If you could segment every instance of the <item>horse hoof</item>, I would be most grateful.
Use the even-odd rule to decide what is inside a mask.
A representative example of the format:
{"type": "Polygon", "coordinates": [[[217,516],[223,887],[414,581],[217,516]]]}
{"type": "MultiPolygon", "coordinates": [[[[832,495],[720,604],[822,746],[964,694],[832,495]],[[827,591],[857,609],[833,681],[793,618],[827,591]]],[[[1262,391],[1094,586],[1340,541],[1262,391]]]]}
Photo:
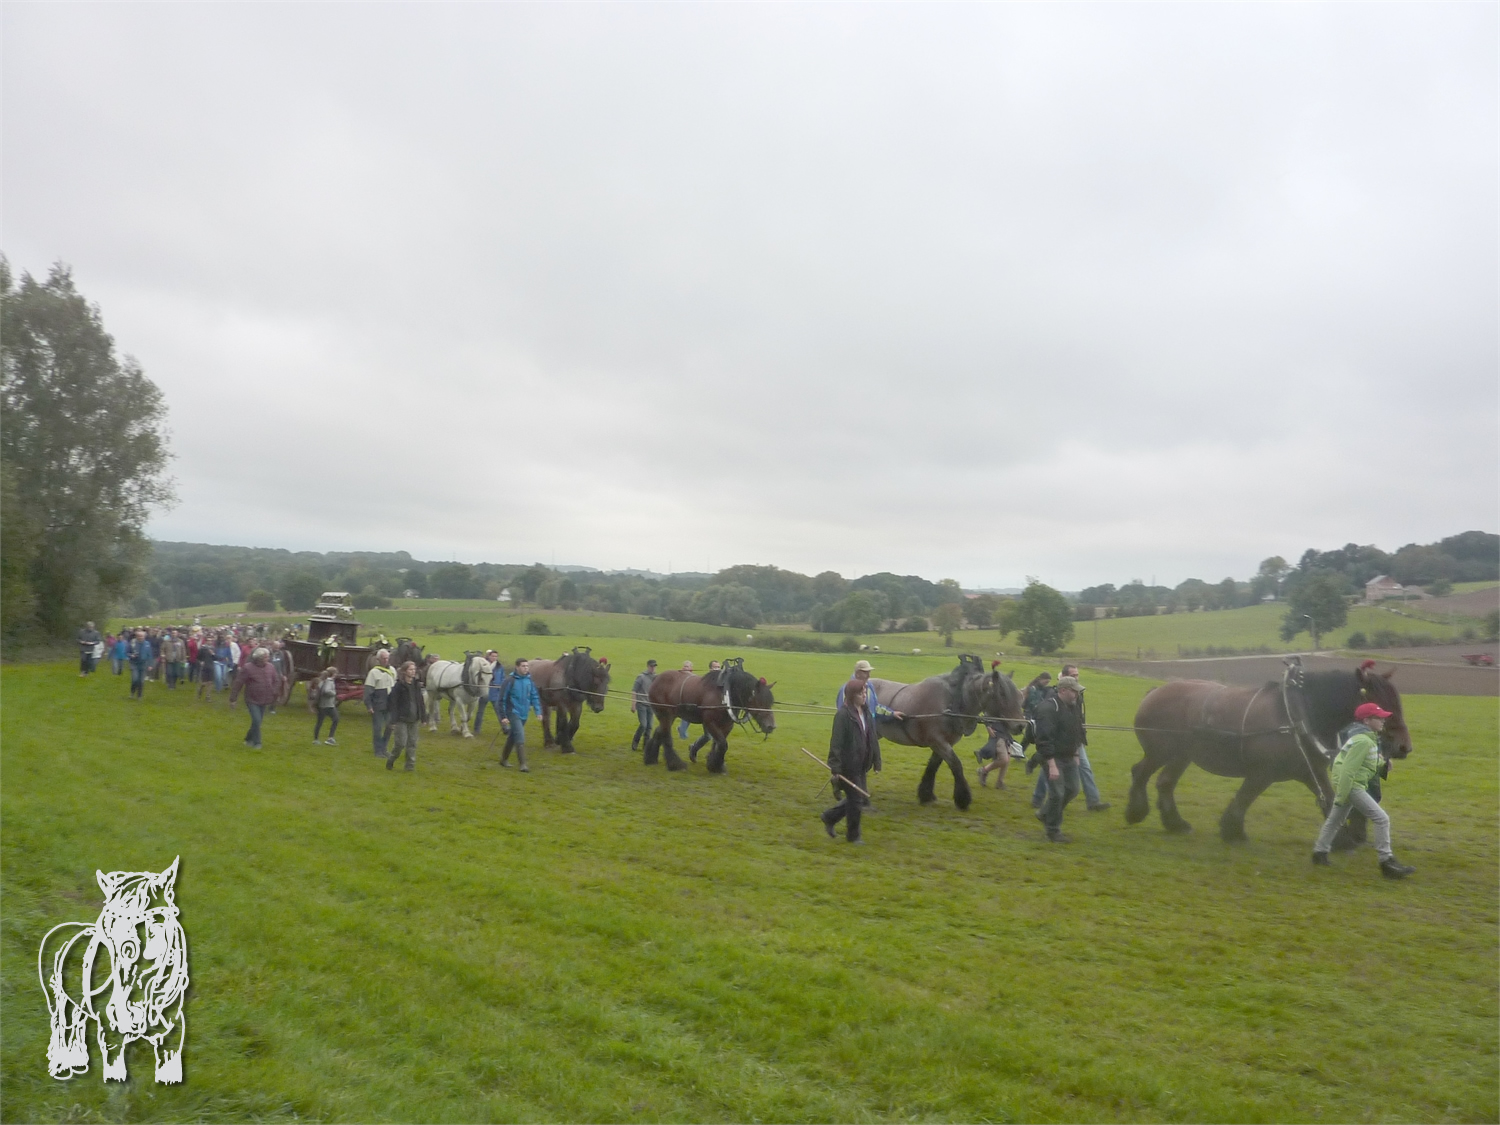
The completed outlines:
{"type": "Polygon", "coordinates": [[[930,793],[925,794],[919,792],[918,796],[919,802],[923,805],[932,804],[935,800],[935,795],[930,793]]]}
{"type": "Polygon", "coordinates": [[[1192,828],[1190,824],[1184,820],[1177,820],[1163,823],[1163,828],[1166,832],[1174,834],[1185,834],[1191,832],[1192,828]]]}
{"type": "Polygon", "coordinates": [[[570,745],[563,745],[560,749],[560,753],[565,754],[571,754],[575,753],[574,747],[570,745]]]}
{"type": "Polygon", "coordinates": [[[688,769],[688,764],[680,762],[674,763],[669,763],[668,766],[669,771],[673,772],[677,772],[688,769]]]}
{"type": "Polygon", "coordinates": [[[1149,815],[1150,807],[1148,802],[1143,801],[1139,803],[1132,801],[1127,808],[1125,815],[1126,824],[1136,824],[1141,822],[1149,815]]]}
{"type": "Polygon", "coordinates": [[[969,791],[964,791],[960,793],[955,793],[953,798],[955,806],[961,810],[966,810],[971,806],[972,796],[969,791]]]}
{"type": "Polygon", "coordinates": [[[1222,841],[1226,843],[1236,843],[1246,841],[1248,838],[1242,826],[1221,826],[1220,833],[1222,841]]]}

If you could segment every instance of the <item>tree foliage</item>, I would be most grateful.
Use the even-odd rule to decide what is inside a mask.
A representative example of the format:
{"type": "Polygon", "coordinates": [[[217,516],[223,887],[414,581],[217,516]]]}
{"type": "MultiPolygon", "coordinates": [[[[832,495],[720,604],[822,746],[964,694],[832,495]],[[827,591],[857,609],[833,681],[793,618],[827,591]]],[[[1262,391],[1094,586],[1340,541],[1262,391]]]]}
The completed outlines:
{"type": "Polygon", "coordinates": [[[271,592],[263,589],[256,589],[249,592],[246,598],[246,610],[250,612],[274,612],[277,607],[276,597],[271,592]]]}
{"type": "Polygon", "coordinates": [[[1042,655],[1054,652],[1064,646],[1074,635],[1073,613],[1070,604],[1060,592],[1040,582],[1034,581],[1029,584],[1016,604],[1014,624],[1020,640],[1033,654],[1042,655]]]}
{"type": "Polygon", "coordinates": [[[58,263],[41,283],[24,273],[17,284],[7,261],[0,256],[0,458],[4,467],[5,534],[1,543],[7,592],[17,600],[5,613],[6,634],[14,636],[33,625],[52,638],[69,634],[83,618],[102,620],[141,586],[149,546],[142,529],[151,510],[173,501],[162,395],[132,357],[116,358],[114,340],[104,329],[100,311],[76,290],[69,268],[58,263]]]}
{"type": "Polygon", "coordinates": [[[993,624],[1002,599],[996,595],[985,593],[966,601],[962,611],[965,619],[978,628],[986,628],[993,624]]]}
{"type": "Polygon", "coordinates": [[[813,621],[814,628],[822,632],[861,633],[867,634],[878,631],[890,615],[890,601],[882,591],[868,589],[852,591],[847,597],[820,611],[813,621]]]}
{"type": "Polygon", "coordinates": [[[456,562],[438,568],[429,574],[428,585],[433,597],[454,599],[471,598],[482,596],[482,585],[475,577],[470,567],[456,562]]]}
{"type": "Polygon", "coordinates": [[[1345,582],[1340,575],[1324,573],[1311,575],[1296,585],[1289,598],[1287,611],[1283,619],[1280,632],[1283,640],[1289,641],[1303,631],[1310,632],[1315,650],[1321,636],[1347,623],[1348,607],[1344,598],[1345,582]]]}
{"type": "Polygon", "coordinates": [[[953,642],[953,634],[961,626],[963,618],[960,606],[954,603],[943,603],[935,612],[932,619],[935,630],[944,637],[946,645],[951,647],[953,642]]]}
{"type": "Polygon", "coordinates": [[[753,628],[760,622],[762,611],[756,592],[748,586],[716,584],[694,594],[689,603],[687,619],[707,624],[732,626],[738,628],[753,628]]]}
{"type": "Polygon", "coordinates": [[[323,579],[317,574],[305,571],[299,571],[288,574],[283,581],[278,592],[282,606],[287,610],[293,612],[303,612],[313,609],[325,587],[323,579]]]}

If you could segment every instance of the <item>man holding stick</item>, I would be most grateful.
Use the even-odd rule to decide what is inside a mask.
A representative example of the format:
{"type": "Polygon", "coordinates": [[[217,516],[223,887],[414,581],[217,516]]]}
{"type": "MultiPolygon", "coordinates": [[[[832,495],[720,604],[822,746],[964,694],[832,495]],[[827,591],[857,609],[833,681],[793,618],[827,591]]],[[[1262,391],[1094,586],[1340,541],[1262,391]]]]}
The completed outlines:
{"type": "Polygon", "coordinates": [[[843,703],[834,718],[830,742],[828,766],[835,776],[835,783],[845,782],[843,799],[836,805],[824,811],[821,817],[826,833],[835,839],[835,826],[839,820],[846,820],[846,839],[849,844],[863,843],[860,834],[862,793],[867,787],[867,772],[878,756],[878,736],[873,716],[867,710],[867,689],[863,680],[853,679],[846,684],[842,694],[843,703]]]}

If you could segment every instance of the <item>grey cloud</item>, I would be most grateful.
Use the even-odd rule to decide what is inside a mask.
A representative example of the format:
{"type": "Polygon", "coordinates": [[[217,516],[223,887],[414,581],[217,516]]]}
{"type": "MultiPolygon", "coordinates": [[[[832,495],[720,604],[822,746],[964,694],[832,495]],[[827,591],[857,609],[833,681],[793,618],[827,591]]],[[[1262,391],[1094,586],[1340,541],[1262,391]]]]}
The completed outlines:
{"type": "Polygon", "coordinates": [[[1396,545],[1496,523],[1496,12],[1487,6],[10,6],[5,12],[5,248],[23,269],[68,259],[122,345],[141,359],[171,403],[184,502],[154,526],[161,536],[303,546],[392,547],[469,557],[655,566],[762,561],[813,571],[893,569],[1006,586],[1033,572],[1065,586],[1125,578],[1246,575],[1262,555],[1354,540],[1396,545]],[[335,503],[307,506],[307,466],[326,474],[335,503]],[[224,464],[225,442],[254,445],[254,472],[224,464]],[[380,450],[396,468],[373,490],[370,459],[380,450]]]}

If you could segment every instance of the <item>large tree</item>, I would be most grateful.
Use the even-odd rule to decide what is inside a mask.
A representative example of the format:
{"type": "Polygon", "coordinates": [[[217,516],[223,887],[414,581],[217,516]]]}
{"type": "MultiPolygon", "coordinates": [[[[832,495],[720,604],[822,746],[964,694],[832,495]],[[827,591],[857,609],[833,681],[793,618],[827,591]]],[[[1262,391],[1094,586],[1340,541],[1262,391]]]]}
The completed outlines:
{"type": "Polygon", "coordinates": [[[23,272],[17,284],[7,260],[0,256],[0,411],[0,454],[6,479],[4,552],[7,594],[17,593],[34,608],[15,621],[7,610],[5,628],[12,637],[32,623],[50,637],[65,637],[86,618],[100,620],[139,588],[150,548],[143,529],[150,510],[173,501],[162,395],[132,357],[117,358],[113,338],[105,331],[99,310],[76,290],[69,268],[58,263],[41,283],[23,272]],[[25,590],[9,588],[24,577],[25,590]]]}
{"type": "Polygon", "coordinates": [[[1034,580],[1026,588],[1017,604],[1014,622],[1020,641],[1030,649],[1033,654],[1043,655],[1057,651],[1074,636],[1073,611],[1067,600],[1059,591],[1034,580]]]}
{"type": "Polygon", "coordinates": [[[1314,574],[1298,584],[1290,596],[1281,628],[1281,639],[1289,641],[1303,631],[1310,632],[1314,650],[1318,648],[1320,636],[1346,624],[1348,607],[1344,597],[1345,581],[1339,574],[1314,574]]]}

